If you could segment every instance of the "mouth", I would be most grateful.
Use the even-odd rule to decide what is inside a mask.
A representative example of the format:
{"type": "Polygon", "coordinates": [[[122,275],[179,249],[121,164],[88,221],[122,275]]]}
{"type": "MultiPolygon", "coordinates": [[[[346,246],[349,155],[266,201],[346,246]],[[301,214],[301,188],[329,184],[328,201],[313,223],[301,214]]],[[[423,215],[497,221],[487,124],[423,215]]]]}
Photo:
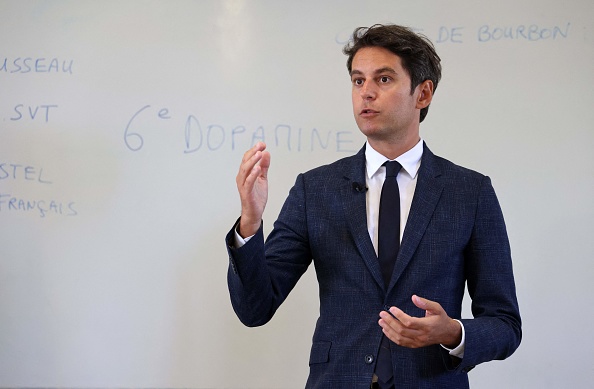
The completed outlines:
{"type": "Polygon", "coordinates": [[[360,111],[360,116],[365,117],[373,116],[379,113],[379,112],[372,109],[364,109],[360,111]]]}

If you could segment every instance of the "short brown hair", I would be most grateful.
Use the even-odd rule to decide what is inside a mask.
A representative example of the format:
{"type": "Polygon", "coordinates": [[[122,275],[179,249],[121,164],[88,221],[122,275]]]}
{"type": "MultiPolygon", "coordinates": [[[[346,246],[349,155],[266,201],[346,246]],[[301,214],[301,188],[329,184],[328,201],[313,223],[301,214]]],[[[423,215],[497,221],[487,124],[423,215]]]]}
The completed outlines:
{"type": "MultiPolygon", "coordinates": [[[[381,47],[389,50],[400,58],[404,69],[408,72],[411,79],[411,95],[416,87],[426,80],[432,80],[434,92],[441,77],[441,61],[431,41],[423,35],[415,33],[412,29],[402,26],[376,24],[370,27],[359,27],[354,30],[351,40],[343,49],[343,53],[348,56],[347,63],[347,68],[350,74],[354,57],[358,50],[365,47],[381,47]]],[[[429,106],[420,110],[420,123],[426,117],[429,106]]]]}

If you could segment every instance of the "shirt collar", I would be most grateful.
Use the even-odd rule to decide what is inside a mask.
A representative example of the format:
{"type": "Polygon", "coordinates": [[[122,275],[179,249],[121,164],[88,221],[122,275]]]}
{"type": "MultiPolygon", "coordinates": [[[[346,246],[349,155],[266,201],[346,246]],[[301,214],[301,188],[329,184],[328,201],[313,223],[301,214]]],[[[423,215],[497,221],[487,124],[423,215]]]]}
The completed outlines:
{"type": "MultiPolygon", "coordinates": [[[[404,170],[409,174],[411,178],[415,178],[418,172],[423,152],[423,141],[421,138],[418,143],[413,148],[396,158],[395,160],[399,162],[404,170]]],[[[366,147],[365,152],[367,177],[370,178],[374,176],[382,165],[388,159],[370,146],[369,142],[366,142],[366,147]]]]}

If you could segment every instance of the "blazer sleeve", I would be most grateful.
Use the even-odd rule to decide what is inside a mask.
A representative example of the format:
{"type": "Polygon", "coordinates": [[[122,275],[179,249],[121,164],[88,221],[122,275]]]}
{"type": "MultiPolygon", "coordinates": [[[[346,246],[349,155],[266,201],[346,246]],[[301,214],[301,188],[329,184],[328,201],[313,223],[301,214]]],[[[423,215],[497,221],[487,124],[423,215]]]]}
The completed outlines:
{"type": "Polygon", "coordinates": [[[472,299],[471,308],[474,319],[462,319],[466,335],[464,356],[457,369],[467,372],[477,364],[495,359],[500,360],[507,358],[518,348],[522,337],[521,322],[514,280],[510,247],[502,212],[489,178],[485,176],[481,184],[477,206],[474,227],[465,254],[465,269],[469,295],[472,299]]]}
{"type": "Polygon", "coordinates": [[[254,237],[240,248],[234,248],[234,233],[233,228],[226,236],[227,249],[229,258],[228,287],[233,308],[242,323],[250,327],[263,325],[268,322],[307,269],[312,260],[307,235],[306,210],[303,179],[303,175],[299,175],[284,204],[272,231],[265,244],[262,225],[254,237]]]}

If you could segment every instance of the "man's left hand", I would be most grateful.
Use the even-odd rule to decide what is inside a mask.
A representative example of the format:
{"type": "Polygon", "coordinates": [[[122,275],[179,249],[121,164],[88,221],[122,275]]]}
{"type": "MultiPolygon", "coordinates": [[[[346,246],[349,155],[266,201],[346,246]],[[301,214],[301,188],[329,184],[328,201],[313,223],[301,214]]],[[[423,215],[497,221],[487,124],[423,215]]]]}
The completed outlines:
{"type": "Polygon", "coordinates": [[[439,303],[432,301],[413,295],[412,300],[417,307],[425,310],[425,316],[420,318],[409,316],[397,307],[390,307],[389,313],[383,310],[380,314],[379,324],[382,328],[384,333],[390,340],[399,345],[411,348],[417,348],[436,344],[440,344],[448,348],[452,349],[460,345],[462,334],[461,324],[450,318],[439,303]]]}

